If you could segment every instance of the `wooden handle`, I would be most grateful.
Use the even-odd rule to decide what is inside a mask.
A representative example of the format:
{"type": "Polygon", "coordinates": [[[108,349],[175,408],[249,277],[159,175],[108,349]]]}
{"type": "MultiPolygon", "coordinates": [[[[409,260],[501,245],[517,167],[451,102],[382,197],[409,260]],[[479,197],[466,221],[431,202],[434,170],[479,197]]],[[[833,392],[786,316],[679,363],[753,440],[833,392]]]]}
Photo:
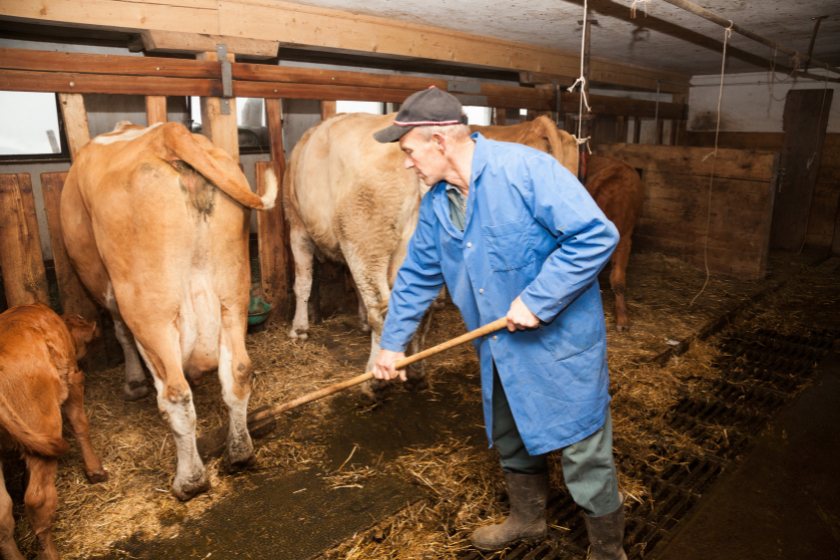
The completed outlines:
{"type": "MultiPolygon", "coordinates": [[[[265,418],[275,416],[280,413],[297,407],[303,404],[322,398],[331,394],[361,383],[373,378],[373,374],[368,372],[317,391],[312,392],[296,399],[270,408],[259,413],[248,419],[249,423],[256,422],[265,418]]],[[[505,328],[507,324],[506,316],[480,328],[421,352],[405,358],[396,362],[395,367],[398,371],[413,363],[469,341],[505,328]]]]}

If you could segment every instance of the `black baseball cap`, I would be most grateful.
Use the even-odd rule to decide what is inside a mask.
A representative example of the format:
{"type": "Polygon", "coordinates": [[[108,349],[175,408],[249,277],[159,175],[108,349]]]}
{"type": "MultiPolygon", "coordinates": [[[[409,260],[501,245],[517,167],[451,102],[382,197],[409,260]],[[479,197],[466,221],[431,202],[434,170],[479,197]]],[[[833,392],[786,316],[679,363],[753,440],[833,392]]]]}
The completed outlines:
{"type": "Polygon", "coordinates": [[[430,88],[415,93],[408,97],[397,114],[393,125],[374,133],[374,138],[381,143],[395,142],[415,127],[420,126],[442,126],[458,124],[467,124],[467,117],[463,115],[461,102],[454,96],[431,85],[430,88]]]}

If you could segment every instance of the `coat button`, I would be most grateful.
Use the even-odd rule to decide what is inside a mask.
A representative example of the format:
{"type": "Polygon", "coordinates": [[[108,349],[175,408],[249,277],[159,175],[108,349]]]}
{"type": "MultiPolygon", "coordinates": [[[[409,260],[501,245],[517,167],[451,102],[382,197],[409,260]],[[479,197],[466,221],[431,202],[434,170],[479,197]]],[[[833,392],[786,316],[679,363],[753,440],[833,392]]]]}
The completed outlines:
{"type": "Polygon", "coordinates": [[[479,293],[482,294],[483,294],[483,289],[479,289],[479,293]]]}
{"type": "Polygon", "coordinates": [[[497,336],[494,335],[493,338],[493,340],[497,340],[497,336]]]}
{"type": "Polygon", "coordinates": [[[467,246],[469,248],[471,248],[472,244],[471,246],[471,243],[467,243],[466,247],[467,246]]]}

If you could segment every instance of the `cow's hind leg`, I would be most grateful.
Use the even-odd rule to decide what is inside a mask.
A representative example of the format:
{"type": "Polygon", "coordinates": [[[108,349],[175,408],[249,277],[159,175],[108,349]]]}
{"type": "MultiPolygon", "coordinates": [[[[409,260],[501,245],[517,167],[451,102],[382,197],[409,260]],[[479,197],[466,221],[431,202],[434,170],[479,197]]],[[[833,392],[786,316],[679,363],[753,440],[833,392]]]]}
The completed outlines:
{"type": "Polygon", "coordinates": [[[616,298],[615,316],[616,318],[616,329],[620,332],[624,332],[630,328],[630,321],[625,299],[626,277],[626,270],[629,260],[631,245],[631,236],[628,234],[622,236],[611,258],[612,266],[610,277],[611,285],[616,298]]]}
{"type": "Polygon", "coordinates": [[[31,528],[36,535],[38,552],[38,560],[59,560],[59,554],[54,544],[51,529],[54,520],[58,502],[55,480],[57,469],[57,458],[34,456],[26,456],[26,467],[29,473],[29,482],[24,499],[26,512],[31,528]]]}
{"type": "Polygon", "coordinates": [[[298,338],[305,341],[308,337],[309,328],[308,305],[312,288],[313,272],[313,258],[315,249],[314,244],[302,226],[297,226],[293,224],[291,228],[290,238],[295,267],[295,276],[294,289],[296,301],[295,311],[292,328],[288,335],[291,338],[298,338]]]}
{"type": "Polygon", "coordinates": [[[71,429],[81,448],[86,477],[90,483],[104,482],[108,480],[108,472],[103,468],[100,460],[93,448],[90,438],[90,430],[88,420],[84,410],[84,374],[79,368],[68,375],[68,396],[62,407],[70,425],[71,429]]]}
{"type": "Polygon", "coordinates": [[[0,557],[11,560],[24,560],[24,559],[14,541],[14,520],[12,511],[13,505],[11,498],[6,489],[2,466],[2,460],[0,460],[0,557]]]}
{"type": "Polygon", "coordinates": [[[144,343],[137,336],[137,346],[141,356],[152,373],[157,391],[157,400],[159,409],[171,428],[177,453],[177,463],[176,474],[172,487],[173,495],[182,500],[188,500],[209,488],[210,483],[197,449],[195,433],[196,429],[196,414],[191,391],[182,370],[178,335],[174,328],[167,328],[163,326],[149,325],[149,332],[164,334],[144,343]],[[164,339],[167,334],[170,340],[164,339]]]}
{"type": "MultiPolygon", "coordinates": [[[[406,374],[408,388],[412,390],[422,390],[429,387],[429,383],[426,368],[425,359],[408,366],[406,374]]],[[[416,354],[424,350],[425,346],[425,339],[430,327],[434,313],[434,306],[430,306],[420,323],[416,332],[409,345],[410,356],[416,354]]]]}
{"type": "Polygon", "coordinates": [[[123,388],[123,398],[127,401],[136,401],[146,396],[150,389],[147,383],[146,378],[135,343],[134,336],[122,317],[114,295],[112,286],[109,282],[105,303],[114,321],[116,337],[123,349],[125,358],[125,382],[123,388]]]}
{"type": "Polygon", "coordinates": [[[229,410],[230,419],[228,439],[228,458],[231,469],[236,470],[249,466],[255,462],[253,444],[247,428],[247,407],[250,394],[250,383],[252,366],[245,347],[244,334],[244,326],[236,325],[234,318],[223,315],[223,326],[221,338],[218,372],[223,394],[223,398],[229,410]]]}

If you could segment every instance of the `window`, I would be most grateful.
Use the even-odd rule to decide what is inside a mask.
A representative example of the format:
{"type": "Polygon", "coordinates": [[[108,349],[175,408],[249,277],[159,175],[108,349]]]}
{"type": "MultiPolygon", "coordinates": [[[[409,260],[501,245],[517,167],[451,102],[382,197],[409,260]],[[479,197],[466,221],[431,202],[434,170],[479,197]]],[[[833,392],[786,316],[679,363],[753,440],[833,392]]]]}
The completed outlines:
{"type": "Polygon", "coordinates": [[[336,113],[367,113],[377,115],[381,115],[385,114],[385,104],[380,102],[345,101],[339,101],[336,102],[336,113]]]}
{"type": "Polygon", "coordinates": [[[61,129],[56,95],[52,93],[18,92],[0,91],[0,156],[4,159],[19,159],[31,157],[46,158],[60,156],[69,156],[61,129]]]}
{"type": "MultiPolygon", "coordinates": [[[[239,147],[241,153],[264,153],[270,149],[270,135],[268,130],[264,98],[236,98],[235,102],[237,115],[239,147]]],[[[191,131],[198,133],[202,132],[200,97],[190,97],[189,102],[191,125],[191,131]]]]}
{"type": "Polygon", "coordinates": [[[468,125],[489,126],[492,122],[492,108],[472,106],[464,106],[463,109],[468,118],[468,125]]]}

